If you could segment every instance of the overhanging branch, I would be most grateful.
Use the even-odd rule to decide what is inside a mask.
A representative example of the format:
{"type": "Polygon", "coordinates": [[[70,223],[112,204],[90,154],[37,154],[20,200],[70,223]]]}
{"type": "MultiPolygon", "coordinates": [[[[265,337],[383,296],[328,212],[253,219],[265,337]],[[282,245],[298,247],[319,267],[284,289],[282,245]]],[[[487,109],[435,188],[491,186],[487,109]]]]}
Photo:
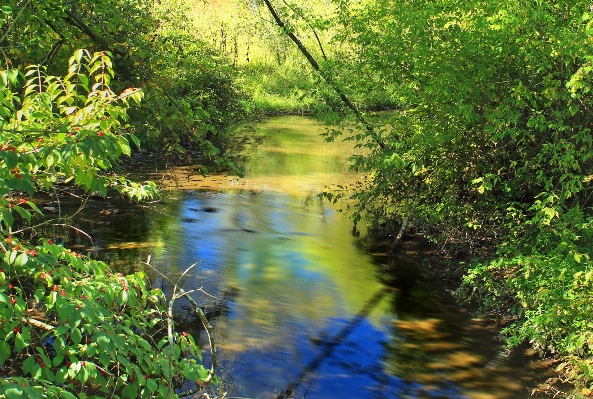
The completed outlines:
{"type": "Polygon", "coordinates": [[[358,120],[381,149],[385,149],[387,147],[379,136],[378,136],[373,127],[364,117],[360,111],[343,92],[327,73],[321,69],[320,65],[296,35],[289,30],[278,14],[269,0],[263,0],[276,23],[283,31],[295,44],[311,65],[320,75],[334,90],[338,95],[342,101],[354,114],[358,120]]]}

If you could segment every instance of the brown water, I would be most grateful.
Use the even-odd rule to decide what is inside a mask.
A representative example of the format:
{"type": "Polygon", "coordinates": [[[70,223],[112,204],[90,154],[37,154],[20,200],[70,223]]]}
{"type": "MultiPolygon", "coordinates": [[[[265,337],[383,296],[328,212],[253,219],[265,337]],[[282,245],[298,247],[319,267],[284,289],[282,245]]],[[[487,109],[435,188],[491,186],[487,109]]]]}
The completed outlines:
{"type": "MultiPolygon", "coordinates": [[[[350,183],[360,177],[349,173],[348,158],[353,152],[350,143],[326,143],[318,136],[325,128],[303,117],[280,117],[268,120],[249,133],[245,180],[224,176],[202,177],[184,169],[151,175],[158,180],[178,182],[181,189],[167,191],[163,203],[152,203],[143,208],[112,200],[90,202],[90,206],[74,220],[75,225],[93,237],[93,241],[72,229],[66,245],[84,247],[95,256],[106,259],[122,271],[143,268],[141,263],[150,255],[154,266],[174,279],[194,265],[179,283],[188,290],[204,288],[212,297],[195,293],[214,326],[221,360],[218,372],[222,383],[210,391],[210,397],[243,398],[270,398],[288,396],[313,399],[352,398],[527,398],[541,376],[536,364],[520,352],[506,358],[492,331],[459,307],[438,281],[430,280],[424,271],[439,261],[409,245],[391,261],[381,253],[370,254],[356,243],[346,212],[347,201],[332,206],[316,197],[325,185],[350,183]]],[[[201,335],[200,327],[179,302],[179,327],[201,335]]],[[[171,288],[153,273],[155,285],[161,285],[166,292],[171,288]]],[[[65,213],[73,211],[63,202],[65,213]]]]}

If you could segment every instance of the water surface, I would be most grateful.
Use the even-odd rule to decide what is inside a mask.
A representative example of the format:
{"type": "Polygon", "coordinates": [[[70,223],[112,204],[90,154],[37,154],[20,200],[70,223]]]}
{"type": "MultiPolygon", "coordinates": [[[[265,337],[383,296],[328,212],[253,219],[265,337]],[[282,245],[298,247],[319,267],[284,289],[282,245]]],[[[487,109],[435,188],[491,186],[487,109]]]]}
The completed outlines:
{"type": "MultiPolygon", "coordinates": [[[[153,265],[175,281],[188,267],[192,267],[179,283],[187,290],[205,290],[211,297],[197,292],[193,295],[204,308],[215,329],[221,363],[218,372],[222,382],[209,396],[252,398],[296,397],[313,399],[354,398],[527,398],[540,373],[529,368],[525,355],[505,357],[492,332],[457,306],[440,282],[426,278],[427,262],[437,262],[412,245],[406,247],[391,261],[382,253],[371,254],[357,243],[346,211],[347,201],[332,206],[316,197],[326,184],[346,185],[361,178],[349,172],[349,156],[354,153],[350,143],[326,143],[318,136],[325,128],[308,118],[282,117],[268,120],[249,132],[245,178],[240,180],[227,176],[202,177],[183,167],[152,178],[178,183],[179,189],[169,191],[164,203],[149,204],[144,208],[126,206],[113,200],[93,202],[76,224],[93,236],[92,246],[79,234],[77,243],[125,271],[140,268],[149,254],[153,265]]],[[[200,326],[179,301],[177,311],[180,327],[201,335],[200,326]]],[[[171,290],[170,284],[147,270],[166,292],[171,290]]]]}

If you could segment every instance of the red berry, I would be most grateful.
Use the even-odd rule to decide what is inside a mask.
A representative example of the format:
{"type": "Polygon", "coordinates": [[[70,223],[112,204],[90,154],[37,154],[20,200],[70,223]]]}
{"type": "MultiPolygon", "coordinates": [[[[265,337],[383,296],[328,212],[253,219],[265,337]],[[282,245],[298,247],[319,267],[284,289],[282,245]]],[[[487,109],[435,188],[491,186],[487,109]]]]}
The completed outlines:
{"type": "Polygon", "coordinates": [[[26,204],[27,202],[25,199],[21,198],[19,200],[20,205],[21,204],[26,204]]]}
{"type": "Polygon", "coordinates": [[[54,285],[53,288],[53,290],[57,292],[59,289],[58,285],[54,285]]]}
{"type": "Polygon", "coordinates": [[[11,297],[11,301],[12,305],[15,305],[16,303],[16,299],[15,297],[11,297]]]}
{"type": "Polygon", "coordinates": [[[98,131],[97,134],[99,136],[104,136],[104,133],[100,131],[98,131]]]}
{"type": "Polygon", "coordinates": [[[53,245],[54,244],[53,240],[49,239],[48,241],[47,239],[48,244],[53,245]]]}

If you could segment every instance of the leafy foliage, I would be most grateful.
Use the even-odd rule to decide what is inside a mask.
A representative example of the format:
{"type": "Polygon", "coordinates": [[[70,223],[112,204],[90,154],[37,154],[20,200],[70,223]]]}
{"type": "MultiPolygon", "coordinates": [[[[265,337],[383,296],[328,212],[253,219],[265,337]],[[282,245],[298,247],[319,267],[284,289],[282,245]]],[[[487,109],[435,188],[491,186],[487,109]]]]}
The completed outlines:
{"type": "Polygon", "coordinates": [[[228,158],[221,156],[219,147],[224,143],[226,129],[232,121],[245,116],[247,96],[238,88],[236,75],[226,58],[222,58],[210,50],[198,37],[193,21],[189,2],[184,0],[161,2],[127,1],[85,1],[73,3],[60,0],[42,2],[30,1],[20,2],[12,1],[3,10],[0,28],[0,41],[6,50],[1,53],[7,67],[23,70],[30,64],[42,64],[53,74],[67,74],[63,67],[72,52],[81,47],[110,53],[115,62],[116,77],[109,83],[118,91],[132,85],[144,88],[145,101],[131,111],[129,123],[137,129],[138,135],[145,144],[160,150],[168,161],[191,161],[187,155],[187,147],[200,147],[202,157],[215,159],[218,164],[234,167],[228,158]]]}
{"type": "Polygon", "coordinates": [[[128,100],[141,101],[141,91],[129,88],[117,96],[108,85],[113,75],[110,57],[103,52],[93,54],[79,49],[70,59],[68,73],[63,77],[47,75],[42,67],[31,66],[24,74],[14,69],[0,71],[0,141],[3,145],[0,155],[0,253],[0,362],[3,378],[0,382],[0,390],[7,398],[45,395],[56,398],[87,397],[168,397],[186,381],[203,381],[211,376],[200,362],[201,354],[192,337],[184,333],[166,333],[166,328],[172,324],[166,308],[166,299],[161,291],[152,288],[141,271],[127,276],[112,273],[105,263],[92,260],[45,239],[34,244],[23,238],[23,230],[15,231],[15,215],[19,215],[21,224],[31,220],[31,212],[40,212],[33,202],[15,195],[22,190],[32,197],[36,190],[51,188],[57,181],[72,182],[86,191],[98,191],[104,194],[109,187],[133,198],[142,199],[157,193],[153,183],[136,184],[112,173],[111,168],[121,155],[131,153],[130,142],[140,143],[126,123],[128,100]]]}

